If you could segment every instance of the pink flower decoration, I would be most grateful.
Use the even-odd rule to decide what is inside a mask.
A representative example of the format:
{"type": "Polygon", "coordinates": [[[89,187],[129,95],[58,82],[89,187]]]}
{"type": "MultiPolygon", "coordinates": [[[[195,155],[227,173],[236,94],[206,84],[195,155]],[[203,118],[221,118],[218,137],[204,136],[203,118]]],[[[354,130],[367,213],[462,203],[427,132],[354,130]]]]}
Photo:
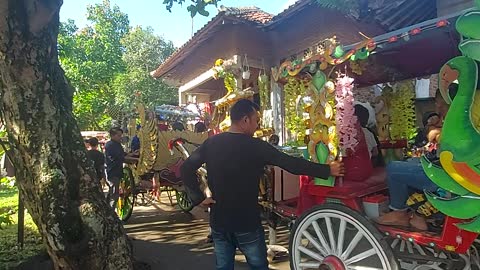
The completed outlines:
{"type": "Polygon", "coordinates": [[[356,138],[357,134],[356,124],[357,122],[357,118],[354,113],[354,99],[352,91],[354,86],[353,85],[354,79],[349,77],[345,75],[341,75],[337,80],[336,85],[336,118],[337,132],[339,140],[339,147],[347,153],[349,149],[353,152],[358,143],[356,138]]]}

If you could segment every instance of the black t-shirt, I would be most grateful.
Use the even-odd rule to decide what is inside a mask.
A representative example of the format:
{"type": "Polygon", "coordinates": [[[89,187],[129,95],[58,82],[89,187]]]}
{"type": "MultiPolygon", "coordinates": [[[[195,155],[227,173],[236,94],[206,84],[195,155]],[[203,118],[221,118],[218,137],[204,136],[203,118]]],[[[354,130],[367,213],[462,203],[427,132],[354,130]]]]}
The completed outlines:
{"type": "Polygon", "coordinates": [[[206,198],[200,188],[195,171],[205,163],[208,171],[208,184],[212,192],[216,204],[212,206],[210,214],[210,221],[212,228],[219,231],[234,232],[248,232],[256,230],[261,224],[258,201],[259,185],[259,180],[266,165],[278,166],[296,175],[308,175],[316,177],[327,178],[330,173],[330,168],[326,165],[313,163],[303,159],[292,157],[281,152],[266,142],[256,139],[244,134],[232,133],[227,132],[211,137],[195,150],[192,154],[183,164],[181,170],[182,178],[186,187],[189,197],[194,205],[201,203],[206,198]]]}
{"type": "Polygon", "coordinates": [[[105,156],[107,176],[108,178],[113,177],[117,177],[121,178],[123,175],[123,165],[125,158],[125,153],[121,144],[117,142],[113,141],[108,141],[105,147],[105,156]]]}
{"type": "Polygon", "coordinates": [[[105,163],[105,157],[103,153],[97,150],[88,150],[87,153],[87,158],[92,161],[93,161],[95,170],[98,178],[100,179],[100,178],[104,177],[105,163]]]}

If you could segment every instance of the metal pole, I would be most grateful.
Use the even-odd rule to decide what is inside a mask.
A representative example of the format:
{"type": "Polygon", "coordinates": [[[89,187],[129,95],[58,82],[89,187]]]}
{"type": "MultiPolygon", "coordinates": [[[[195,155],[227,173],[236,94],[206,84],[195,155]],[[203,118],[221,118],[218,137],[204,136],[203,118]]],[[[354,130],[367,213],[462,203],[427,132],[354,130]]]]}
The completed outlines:
{"type": "Polygon", "coordinates": [[[17,242],[19,245],[20,249],[23,249],[24,245],[24,206],[23,199],[21,195],[21,193],[19,190],[18,199],[18,225],[17,238],[17,242]]]}

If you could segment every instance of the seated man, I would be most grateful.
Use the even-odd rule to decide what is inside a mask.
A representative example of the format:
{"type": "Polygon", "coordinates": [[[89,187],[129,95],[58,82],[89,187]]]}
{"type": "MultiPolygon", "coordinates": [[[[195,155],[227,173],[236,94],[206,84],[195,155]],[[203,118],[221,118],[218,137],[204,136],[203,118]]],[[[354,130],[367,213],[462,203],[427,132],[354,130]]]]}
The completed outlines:
{"type": "MultiPolygon", "coordinates": [[[[420,191],[428,190],[426,191],[436,192],[438,188],[428,177],[425,173],[421,164],[418,158],[413,158],[405,162],[403,161],[395,161],[390,163],[387,167],[387,180],[390,196],[390,207],[393,211],[380,217],[376,222],[381,225],[396,226],[413,227],[420,230],[426,230],[427,226],[425,218],[416,214],[410,215],[408,211],[407,201],[409,198],[411,188],[412,189],[420,191]]],[[[443,99],[438,90],[435,101],[439,114],[428,114],[428,118],[423,121],[426,125],[425,129],[427,134],[427,138],[429,145],[427,155],[431,159],[437,159],[437,150],[441,129],[441,121],[446,113],[448,106],[443,99]],[[439,115],[441,119],[437,119],[439,115]]],[[[452,98],[456,93],[455,88],[450,91],[452,98]]]]}
{"type": "MultiPolygon", "coordinates": [[[[409,209],[407,201],[410,196],[410,188],[421,191],[426,190],[433,192],[437,192],[438,188],[428,177],[425,173],[421,164],[418,158],[414,158],[407,161],[394,161],[387,165],[387,181],[390,194],[390,207],[393,211],[377,219],[377,223],[382,225],[410,227],[411,226],[420,230],[427,230],[427,226],[425,218],[416,214],[410,215],[407,210],[409,209]]],[[[436,134],[440,134],[437,127],[436,129],[429,132],[429,141],[433,144],[438,137],[436,134]]]]}

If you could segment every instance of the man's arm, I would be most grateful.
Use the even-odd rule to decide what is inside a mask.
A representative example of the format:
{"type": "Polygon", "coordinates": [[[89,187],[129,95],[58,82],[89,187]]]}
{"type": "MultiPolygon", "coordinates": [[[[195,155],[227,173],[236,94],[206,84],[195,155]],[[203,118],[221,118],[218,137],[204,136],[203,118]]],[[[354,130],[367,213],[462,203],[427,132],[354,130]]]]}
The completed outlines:
{"type": "MultiPolygon", "coordinates": [[[[332,175],[336,175],[336,172],[331,172],[331,167],[327,164],[320,164],[311,162],[306,160],[302,158],[298,158],[290,156],[278,150],[272,146],[267,143],[261,142],[261,146],[258,149],[265,163],[271,165],[277,166],[284,169],[293,174],[298,175],[306,175],[325,179],[332,175]]],[[[343,173],[343,167],[342,169],[342,175],[343,173]]]]}
{"type": "Polygon", "coordinates": [[[190,156],[182,165],[180,169],[182,181],[186,188],[187,193],[189,198],[194,206],[196,206],[202,202],[206,198],[204,194],[200,188],[200,183],[197,177],[197,171],[205,162],[205,142],[193,152],[190,156]]]}

